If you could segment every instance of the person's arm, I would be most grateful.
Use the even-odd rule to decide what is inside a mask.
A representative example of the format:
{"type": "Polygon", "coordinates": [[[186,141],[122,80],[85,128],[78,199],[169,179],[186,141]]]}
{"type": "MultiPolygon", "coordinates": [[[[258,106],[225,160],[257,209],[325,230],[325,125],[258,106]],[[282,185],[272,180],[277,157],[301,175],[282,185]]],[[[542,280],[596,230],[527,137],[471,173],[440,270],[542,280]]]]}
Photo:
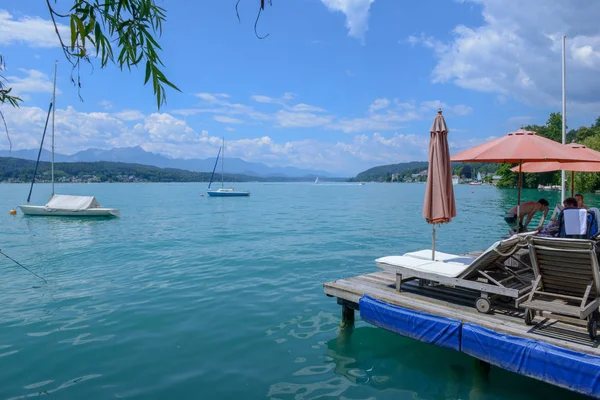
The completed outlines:
{"type": "Polygon", "coordinates": [[[524,224],[524,229],[526,229],[532,218],[536,211],[535,210],[531,210],[533,211],[528,214],[526,222],[524,224]]]}
{"type": "Polygon", "coordinates": [[[547,217],[547,213],[548,215],[549,208],[545,208],[547,209],[545,210],[538,226],[537,230],[540,230],[542,227],[547,217]]]}

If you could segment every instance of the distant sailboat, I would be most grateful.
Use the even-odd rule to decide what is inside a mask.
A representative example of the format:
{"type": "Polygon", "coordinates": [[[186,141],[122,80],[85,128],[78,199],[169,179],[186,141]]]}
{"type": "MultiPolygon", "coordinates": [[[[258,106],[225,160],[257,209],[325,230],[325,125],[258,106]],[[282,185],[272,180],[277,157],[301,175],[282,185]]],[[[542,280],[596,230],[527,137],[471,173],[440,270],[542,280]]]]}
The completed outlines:
{"type": "Polygon", "coordinates": [[[251,192],[247,191],[237,191],[232,188],[224,188],[224,154],[225,148],[224,137],[223,139],[223,143],[219,150],[215,163],[208,187],[207,195],[214,197],[234,197],[249,196],[251,192]],[[210,190],[218,161],[221,154],[221,163],[222,181],[221,188],[214,190],[210,190]]]}
{"type": "Polygon", "coordinates": [[[53,216],[86,217],[115,217],[120,215],[120,211],[117,209],[101,207],[95,197],[89,196],[57,195],[54,191],[54,123],[56,82],[57,64],[55,64],[54,71],[54,84],[52,100],[49,108],[43,135],[31,185],[26,205],[19,206],[24,215],[37,216],[53,216]],[[44,206],[34,206],[29,204],[41,153],[49,117],[52,110],[52,155],[51,164],[52,196],[44,206]]]}
{"type": "Polygon", "coordinates": [[[482,185],[482,180],[480,172],[478,172],[477,175],[477,180],[470,183],[471,186],[477,186],[482,185]]]}
{"type": "Polygon", "coordinates": [[[316,178],[314,183],[317,184],[319,183],[319,178],[318,177],[316,178]]]}

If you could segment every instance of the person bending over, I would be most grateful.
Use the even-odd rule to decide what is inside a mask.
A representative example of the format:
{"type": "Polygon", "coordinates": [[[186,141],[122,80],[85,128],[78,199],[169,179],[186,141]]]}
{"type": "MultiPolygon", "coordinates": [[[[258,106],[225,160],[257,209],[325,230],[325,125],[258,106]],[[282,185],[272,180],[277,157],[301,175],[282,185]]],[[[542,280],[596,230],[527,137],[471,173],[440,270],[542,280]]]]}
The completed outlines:
{"type": "Polygon", "coordinates": [[[516,228],[517,218],[517,208],[519,208],[519,224],[517,232],[525,232],[533,216],[538,212],[543,212],[543,218],[547,217],[549,202],[543,198],[538,201],[531,201],[520,204],[520,206],[515,206],[506,213],[504,219],[511,227],[516,228]]]}

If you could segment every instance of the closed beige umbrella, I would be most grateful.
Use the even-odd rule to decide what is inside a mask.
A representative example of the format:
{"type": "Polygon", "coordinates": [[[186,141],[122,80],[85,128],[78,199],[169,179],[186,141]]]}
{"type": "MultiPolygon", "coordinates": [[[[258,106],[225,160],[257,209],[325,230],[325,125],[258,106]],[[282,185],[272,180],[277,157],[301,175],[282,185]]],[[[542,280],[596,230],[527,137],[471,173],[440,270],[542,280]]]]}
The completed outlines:
{"type": "Polygon", "coordinates": [[[429,159],[428,174],[423,211],[423,216],[429,224],[433,224],[432,251],[432,260],[435,260],[435,245],[436,225],[442,223],[449,223],[456,214],[456,210],[452,180],[452,170],[450,162],[450,153],[447,139],[448,129],[440,108],[436,117],[430,130],[429,159]]]}

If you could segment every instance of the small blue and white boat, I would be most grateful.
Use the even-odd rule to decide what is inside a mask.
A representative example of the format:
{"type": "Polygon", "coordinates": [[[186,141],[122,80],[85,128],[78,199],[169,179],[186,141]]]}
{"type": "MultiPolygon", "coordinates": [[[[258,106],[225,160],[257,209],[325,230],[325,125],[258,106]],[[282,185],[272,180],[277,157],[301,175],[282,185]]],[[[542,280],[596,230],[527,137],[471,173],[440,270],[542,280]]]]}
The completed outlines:
{"type": "Polygon", "coordinates": [[[224,188],[224,169],[223,165],[224,153],[225,146],[223,137],[223,145],[219,149],[219,150],[211,176],[211,178],[208,187],[207,194],[212,197],[245,197],[250,195],[250,191],[237,191],[232,188],[224,188]],[[222,181],[221,188],[214,190],[210,190],[212,183],[217,164],[219,159],[219,156],[221,156],[222,181]]]}

